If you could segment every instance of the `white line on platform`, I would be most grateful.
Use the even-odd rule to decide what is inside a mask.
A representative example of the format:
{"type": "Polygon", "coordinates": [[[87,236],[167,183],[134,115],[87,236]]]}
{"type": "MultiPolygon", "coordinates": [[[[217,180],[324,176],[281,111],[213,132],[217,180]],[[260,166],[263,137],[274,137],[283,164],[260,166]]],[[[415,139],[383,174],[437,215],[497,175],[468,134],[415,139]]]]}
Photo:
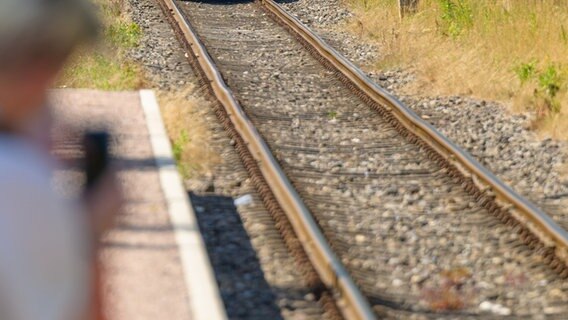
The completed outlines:
{"type": "Polygon", "coordinates": [[[176,240],[178,245],[187,288],[191,315],[191,320],[225,320],[227,317],[202,237],[199,228],[196,217],[176,167],[170,143],[164,127],[155,94],[150,90],[140,90],[140,97],[145,116],[155,160],[158,167],[161,184],[167,202],[170,220],[174,228],[176,240]]]}

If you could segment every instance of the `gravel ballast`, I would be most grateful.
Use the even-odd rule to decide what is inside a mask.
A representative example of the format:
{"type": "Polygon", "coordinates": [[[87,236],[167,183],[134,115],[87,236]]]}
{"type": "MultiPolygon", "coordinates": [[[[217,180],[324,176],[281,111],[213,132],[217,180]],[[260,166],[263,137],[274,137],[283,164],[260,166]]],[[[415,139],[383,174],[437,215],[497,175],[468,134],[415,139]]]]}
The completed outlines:
{"type": "Polygon", "coordinates": [[[522,114],[510,114],[503,105],[496,102],[480,100],[468,97],[454,96],[430,96],[426,95],[407,96],[403,94],[405,87],[413,81],[414,77],[410,70],[376,70],[372,65],[380,56],[380,48],[344,31],[344,23],[352,15],[342,0],[299,0],[297,1],[280,1],[283,7],[321,35],[329,43],[356,64],[366,70],[371,78],[410,107],[425,120],[429,122],[458,145],[468,151],[479,161],[515,190],[532,201],[549,214],[562,226],[568,229],[568,176],[564,166],[568,159],[567,143],[539,138],[531,129],[532,115],[528,113],[522,114]]]}

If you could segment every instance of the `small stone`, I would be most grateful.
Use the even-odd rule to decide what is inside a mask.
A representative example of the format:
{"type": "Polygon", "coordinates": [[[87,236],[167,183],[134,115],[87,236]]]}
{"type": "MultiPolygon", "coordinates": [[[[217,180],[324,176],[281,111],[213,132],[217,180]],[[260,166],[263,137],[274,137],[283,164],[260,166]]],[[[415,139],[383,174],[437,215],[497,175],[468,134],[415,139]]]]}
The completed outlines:
{"type": "Polygon", "coordinates": [[[395,287],[399,287],[403,285],[403,281],[397,278],[395,278],[394,280],[393,278],[392,285],[395,287]]]}
{"type": "Polygon", "coordinates": [[[559,289],[558,288],[554,288],[548,292],[548,295],[552,298],[564,298],[565,294],[559,289]]]}
{"type": "Polygon", "coordinates": [[[495,283],[501,285],[505,284],[506,280],[507,279],[503,276],[500,276],[495,279],[495,283]]]}
{"type": "Polygon", "coordinates": [[[315,295],[313,293],[309,293],[305,295],[304,298],[308,301],[315,301],[315,295]]]}
{"type": "Polygon", "coordinates": [[[479,307],[482,311],[491,312],[498,315],[505,316],[511,315],[512,311],[508,308],[499,304],[490,302],[491,301],[482,301],[484,302],[480,303],[479,307]]]}
{"type": "Polygon", "coordinates": [[[559,314],[564,313],[565,312],[565,308],[560,306],[556,306],[558,307],[545,307],[543,310],[544,314],[548,315],[559,314]]]}
{"type": "Polygon", "coordinates": [[[417,284],[421,282],[425,279],[423,276],[419,275],[413,275],[410,280],[412,284],[417,284]]]}
{"type": "Polygon", "coordinates": [[[492,305],[492,303],[488,301],[484,301],[480,303],[479,308],[483,311],[491,311],[492,305]]]}

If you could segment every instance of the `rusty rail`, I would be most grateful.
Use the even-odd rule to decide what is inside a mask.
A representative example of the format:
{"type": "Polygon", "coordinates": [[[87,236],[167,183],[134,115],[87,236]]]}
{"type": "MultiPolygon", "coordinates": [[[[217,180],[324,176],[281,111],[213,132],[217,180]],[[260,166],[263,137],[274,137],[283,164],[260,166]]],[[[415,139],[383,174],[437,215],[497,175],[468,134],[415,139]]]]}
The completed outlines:
{"type": "Polygon", "coordinates": [[[367,300],[353,281],[348,273],[327,242],[318,225],[298,194],[291,184],[266,144],[246,115],[221,76],[212,59],[192,28],[186,20],[174,0],[160,0],[168,9],[192,50],[201,69],[216,97],[225,109],[234,127],[245,142],[277,201],[286,214],[313,265],[322,281],[325,285],[337,294],[336,301],[338,307],[347,319],[375,319],[375,315],[367,300]]]}
{"type": "Polygon", "coordinates": [[[464,178],[471,179],[479,191],[492,199],[514,219],[538,238],[544,247],[552,251],[564,264],[568,264],[568,233],[551,219],[548,215],[532,203],[515,192],[465,151],[457,146],[428,123],[423,120],[409,108],[371,80],[365,74],[297,19],[288,13],[272,0],[259,0],[276,18],[306,43],[322,58],[349,81],[354,86],[367,97],[387,110],[407,130],[417,137],[462,174],[464,178]]]}

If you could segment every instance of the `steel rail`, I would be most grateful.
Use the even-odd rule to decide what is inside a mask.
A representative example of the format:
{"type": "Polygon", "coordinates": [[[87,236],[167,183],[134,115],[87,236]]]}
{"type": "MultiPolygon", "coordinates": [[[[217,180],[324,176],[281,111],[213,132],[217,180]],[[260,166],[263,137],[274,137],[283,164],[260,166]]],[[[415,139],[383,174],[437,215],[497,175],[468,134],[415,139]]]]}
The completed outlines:
{"type": "Polygon", "coordinates": [[[555,255],[568,265],[568,232],[562,228],[548,215],[526,199],[514,191],[465,151],[456,145],[396,98],[367,77],[364,73],[296,18],[287,12],[279,5],[272,0],[258,0],[281,22],[307,43],[315,51],[353,84],[358,89],[368,97],[385,108],[410,132],[419,138],[454,167],[466,178],[470,178],[480,191],[495,198],[496,203],[535,235],[546,248],[554,250],[555,255]]]}
{"type": "Polygon", "coordinates": [[[169,10],[176,24],[190,46],[193,54],[208,81],[215,96],[225,109],[233,125],[246,144],[248,149],[257,162],[258,167],[278,202],[290,221],[297,236],[323,283],[337,294],[336,302],[343,315],[348,319],[376,319],[374,312],[365,297],[356,285],[343,265],[332,250],[310,212],[288,179],[259,133],[244,112],[229,88],[225,83],[213,60],[174,0],[160,0],[169,10]]]}

